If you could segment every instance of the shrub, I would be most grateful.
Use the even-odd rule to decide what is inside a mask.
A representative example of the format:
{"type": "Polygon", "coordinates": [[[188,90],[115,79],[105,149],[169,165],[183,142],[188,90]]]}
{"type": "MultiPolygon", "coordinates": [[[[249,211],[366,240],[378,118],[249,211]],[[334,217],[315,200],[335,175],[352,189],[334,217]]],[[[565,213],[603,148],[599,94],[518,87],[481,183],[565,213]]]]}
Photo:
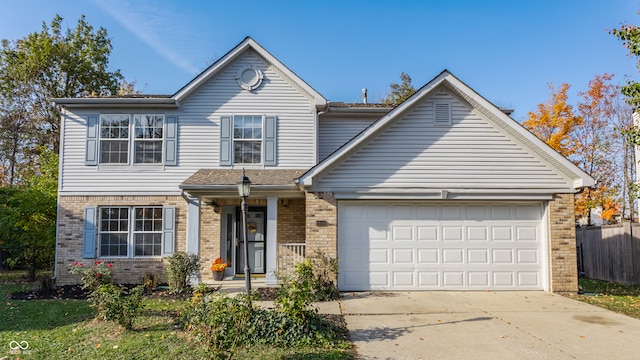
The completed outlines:
{"type": "Polygon", "coordinates": [[[146,291],[150,291],[154,289],[158,286],[159,282],[159,276],[150,273],[146,273],[143,278],[143,284],[144,288],[146,291]]]}
{"type": "Polygon", "coordinates": [[[98,313],[98,317],[107,321],[115,321],[126,329],[131,330],[133,326],[133,321],[135,317],[139,315],[142,308],[142,297],[144,289],[143,285],[137,286],[128,291],[123,287],[112,284],[101,284],[97,290],[92,292],[90,296],[91,306],[96,308],[98,313]]]}
{"type": "Polygon", "coordinates": [[[178,252],[168,258],[167,275],[169,288],[171,292],[181,293],[189,289],[189,277],[196,275],[199,268],[199,257],[194,254],[187,254],[183,252],[178,252]]]}
{"type": "Polygon", "coordinates": [[[112,269],[113,265],[112,263],[106,263],[103,261],[96,261],[95,263],[87,266],[80,262],[74,262],[69,268],[69,272],[72,274],[81,275],[82,288],[91,292],[97,290],[100,285],[109,284],[113,282],[113,273],[112,269]]]}
{"type": "Polygon", "coordinates": [[[313,265],[310,259],[306,259],[295,266],[295,274],[290,278],[285,278],[276,293],[276,297],[274,303],[278,310],[288,315],[292,318],[299,321],[304,321],[308,316],[310,312],[309,307],[314,298],[313,284],[314,280],[313,269],[313,265]]]}
{"type": "Polygon", "coordinates": [[[336,285],[336,280],[338,275],[339,265],[339,259],[331,257],[320,251],[316,251],[311,260],[313,263],[313,274],[312,287],[314,291],[314,301],[327,301],[339,299],[340,295],[336,285]]]}
{"type": "Polygon", "coordinates": [[[197,291],[187,303],[182,313],[183,324],[188,331],[192,333],[196,341],[206,344],[210,349],[226,351],[228,355],[232,354],[235,347],[259,344],[264,344],[282,347],[317,346],[328,346],[333,345],[344,338],[346,330],[336,327],[321,316],[314,312],[309,312],[303,322],[284,312],[268,309],[254,309],[251,304],[251,299],[244,294],[240,294],[232,297],[225,294],[215,293],[206,297],[197,291]]]}

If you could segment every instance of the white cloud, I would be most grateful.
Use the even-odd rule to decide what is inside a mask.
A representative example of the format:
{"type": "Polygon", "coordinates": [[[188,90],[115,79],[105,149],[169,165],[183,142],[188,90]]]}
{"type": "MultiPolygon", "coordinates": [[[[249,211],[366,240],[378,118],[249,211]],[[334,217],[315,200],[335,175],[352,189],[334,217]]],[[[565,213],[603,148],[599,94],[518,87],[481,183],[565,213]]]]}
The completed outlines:
{"type": "Polygon", "coordinates": [[[177,19],[178,15],[174,9],[161,8],[162,4],[144,1],[112,0],[107,1],[93,0],[93,4],[104,12],[149,46],[161,56],[179,68],[192,75],[197,74],[200,70],[195,66],[183,55],[185,51],[178,51],[174,46],[182,44],[178,39],[189,39],[191,35],[188,30],[179,26],[188,22],[177,19]]]}

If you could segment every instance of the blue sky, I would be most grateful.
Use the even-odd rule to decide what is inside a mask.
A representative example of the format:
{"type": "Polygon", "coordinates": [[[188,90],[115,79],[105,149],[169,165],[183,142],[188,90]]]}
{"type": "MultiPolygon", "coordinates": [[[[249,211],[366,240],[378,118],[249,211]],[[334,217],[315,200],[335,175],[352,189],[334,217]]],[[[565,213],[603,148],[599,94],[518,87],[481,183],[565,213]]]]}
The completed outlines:
{"type": "Polygon", "coordinates": [[[623,84],[628,78],[639,79],[635,58],[631,58],[618,40],[606,31],[625,22],[640,25],[640,2],[629,0],[518,0],[475,1],[471,0],[377,1],[253,1],[85,0],[22,0],[3,2],[0,17],[0,38],[14,40],[41,29],[42,21],[49,23],[57,13],[64,17],[67,27],[74,27],[81,14],[85,14],[90,25],[106,28],[112,41],[111,69],[120,69],[128,81],[136,81],[139,89],[148,94],[173,94],[197,74],[248,36],[252,37],[330,101],[361,102],[361,88],[368,88],[370,101],[380,100],[403,71],[410,75],[417,89],[446,68],[490,101],[499,106],[515,108],[514,118],[521,120],[549,96],[548,84],[569,83],[572,87],[569,102],[576,103],[578,91],[585,91],[589,80],[606,72],[615,74],[615,83],[623,84]]]}

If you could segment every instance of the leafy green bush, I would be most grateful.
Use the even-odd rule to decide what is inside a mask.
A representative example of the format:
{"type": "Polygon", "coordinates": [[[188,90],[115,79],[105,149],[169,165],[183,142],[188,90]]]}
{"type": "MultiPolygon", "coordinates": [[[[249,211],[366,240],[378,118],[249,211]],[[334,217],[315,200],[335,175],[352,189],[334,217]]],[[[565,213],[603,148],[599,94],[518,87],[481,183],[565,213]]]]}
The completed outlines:
{"type": "Polygon", "coordinates": [[[232,297],[217,292],[206,297],[197,291],[186,305],[182,313],[182,318],[185,328],[192,333],[196,341],[206,344],[210,349],[227,351],[230,355],[235,347],[260,344],[288,347],[315,346],[326,347],[334,345],[344,338],[345,330],[336,327],[315,312],[307,312],[303,321],[284,312],[270,309],[256,309],[252,307],[250,298],[243,294],[232,297]]]}
{"type": "Polygon", "coordinates": [[[101,284],[97,290],[92,292],[90,296],[91,306],[96,308],[98,313],[98,317],[108,321],[115,321],[126,329],[131,330],[133,326],[133,321],[135,317],[139,315],[143,307],[142,302],[144,286],[140,285],[133,288],[127,294],[127,290],[123,287],[112,284],[101,284]]]}
{"type": "Polygon", "coordinates": [[[274,303],[277,309],[298,321],[303,321],[308,318],[310,312],[309,308],[314,298],[314,291],[313,286],[314,280],[313,269],[313,265],[310,259],[306,259],[295,266],[295,273],[293,277],[284,279],[280,287],[277,291],[274,303]]]}
{"type": "Polygon", "coordinates": [[[91,292],[96,291],[101,285],[113,283],[113,264],[102,261],[97,261],[90,265],[86,265],[80,262],[74,262],[69,268],[69,273],[81,276],[82,288],[91,292]]]}
{"type": "Polygon", "coordinates": [[[198,255],[192,254],[187,254],[183,252],[177,252],[172,256],[167,258],[168,264],[166,271],[169,288],[171,292],[182,293],[189,289],[189,277],[196,275],[199,268],[199,259],[198,255]]]}

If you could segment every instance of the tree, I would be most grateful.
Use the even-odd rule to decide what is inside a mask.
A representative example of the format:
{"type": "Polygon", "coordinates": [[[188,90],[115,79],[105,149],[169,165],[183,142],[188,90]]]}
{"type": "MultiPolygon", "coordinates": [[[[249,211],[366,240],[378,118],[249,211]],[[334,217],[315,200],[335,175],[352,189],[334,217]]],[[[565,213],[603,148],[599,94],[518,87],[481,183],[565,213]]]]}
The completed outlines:
{"type": "Polygon", "coordinates": [[[528,119],[521,124],[565,157],[569,156],[575,152],[576,146],[571,140],[576,126],[581,124],[583,120],[580,116],[574,115],[572,106],[567,103],[567,95],[570,85],[563,83],[559,89],[554,89],[553,85],[549,85],[551,96],[544,104],[539,104],[537,111],[528,113],[528,119]]]}
{"type": "MultiPolygon", "coordinates": [[[[640,28],[635,25],[624,24],[619,28],[615,28],[610,32],[623,42],[624,46],[628,49],[630,56],[640,57],[640,28]]],[[[640,83],[629,79],[625,85],[621,89],[622,94],[626,96],[629,104],[636,110],[640,107],[640,83]]],[[[640,60],[636,65],[639,70],[640,68],[640,60]]]]}
{"type": "Polygon", "coordinates": [[[383,101],[384,104],[393,105],[397,105],[401,103],[414,94],[416,90],[411,83],[411,77],[403,72],[400,74],[401,84],[393,83],[390,84],[390,90],[386,97],[383,101]]]}
{"type": "Polygon", "coordinates": [[[10,266],[22,266],[27,268],[29,280],[34,281],[37,270],[50,270],[54,261],[57,200],[57,187],[58,155],[42,147],[39,162],[39,169],[32,169],[32,175],[21,185],[0,188],[0,231],[3,235],[0,244],[8,251],[10,256],[8,260],[10,266]]]}
{"type": "MultiPolygon", "coordinates": [[[[23,180],[19,175],[21,169],[36,166],[33,162],[37,157],[36,145],[43,145],[57,153],[59,146],[59,131],[60,111],[50,102],[51,98],[105,95],[116,95],[120,91],[123,78],[119,71],[108,71],[108,62],[112,47],[105,28],[101,28],[96,31],[86,21],[84,15],[79,19],[75,28],[62,32],[62,18],[57,14],[48,28],[43,22],[42,29],[16,41],[2,40],[0,51],[0,127],[0,157],[2,164],[4,183],[15,184],[23,180]]],[[[130,91],[130,84],[121,88],[130,91]]]]}
{"type": "Polygon", "coordinates": [[[619,211],[618,195],[621,184],[616,180],[617,166],[614,139],[618,137],[612,119],[614,112],[614,101],[619,88],[611,84],[612,75],[606,73],[601,76],[596,76],[589,83],[589,89],[585,92],[578,93],[583,98],[578,104],[578,110],[583,121],[574,128],[572,139],[575,144],[575,150],[570,159],[597,180],[595,185],[576,195],[575,203],[577,215],[587,219],[587,224],[591,226],[591,209],[602,209],[601,217],[606,221],[610,221],[613,215],[617,215],[619,211]]]}

